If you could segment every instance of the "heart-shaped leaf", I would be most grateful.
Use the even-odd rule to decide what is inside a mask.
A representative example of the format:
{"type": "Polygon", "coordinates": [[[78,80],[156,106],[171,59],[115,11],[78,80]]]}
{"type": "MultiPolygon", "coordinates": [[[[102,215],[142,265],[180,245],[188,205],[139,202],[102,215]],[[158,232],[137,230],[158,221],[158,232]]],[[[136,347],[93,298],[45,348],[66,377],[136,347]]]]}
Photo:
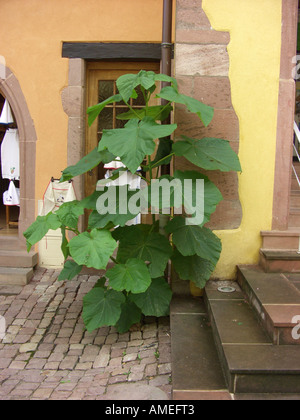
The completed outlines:
{"type": "Polygon", "coordinates": [[[134,258],[129,260],[124,264],[118,264],[114,267],[107,271],[106,275],[108,278],[110,287],[117,291],[122,291],[124,290],[131,293],[136,294],[145,292],[151,284],[151,279],[148,268],[144,262],[139,259],[134,258]]]}
{"type": "Polygon", "coordinates": [[[175,171],[174,176],[163,176],[158,179],[152,181],[152,185],[144,190],[144,197],[148,199],[149,203],[152,207],[152,212],[158,212],[158,209],[163,209],[165,213],[169,207],[175,207],[175,214],[183,214],[182,205],[187,215],[194,216],[188,219],[187,223],[199,225],[203,225],[209,221],[212,213],[214,213],[218,204],[223,198],[218,188],[209,180],[207,176],[195,171],[175,171]]]}
{"type": "Polygon", "coordinates": [[[97,209],[92,212],[89,218],[88,229],[103,228],[110,222],[117,226],[124,226],[129,221],[135,218],[141,211],[137,208],[134,214],[132,208],[128,204],[130,200],[137,192],[130,190],[128,185],[121,186],[112,186],[104,188],[103,191],[99,191],[96,206],[97,209]],[[101,202],[105,200],[105,203],[101,202]]]}
{"type": "Polygon", "coordinates": [[[121,309],[121,315],[116,325],[116,328],[119,333],[122,334],[128,331],[132,325],[133,325],[140,322],[142,314],[141,310],[137,307],[135,303],[133,302],[128,298],[127,298],[125,303],[122,304],[121,309]]]}
{"type": "Polygon", "coordinates": [[[140,85],[147,90],[155,85],[155,73],[151,71],[148,72],[143,70],[136,74],[126,74],[119,77],[116,83],[118,90],[122,97],[126,103],[130,99],[135,88],[140,85]]]}
{"type": "Polygon", "coordinates": [[[108,163],[114,160],[116,157],[107,150],[99,152],[97,147],[93,150],[83,158],[75,165],[70,166],[62,172],[62,176],[60,180],[61,182],[70,180],[77,176],[81,175],[93,169],[97,166],[102,162],[104,163],[108,163]]]}
{"type": "Polygon", "coordinates": [[[88,123],[90,127],[96,119],[104,108],[108,105],[113,103],[122,101],[122,96],[118,94],[117,94],[94,106],[88,108],[87,112],[88,116],[88,123]]]}
{"type": "Polygon", "coordinates": [[[176,248],[172,257],[172,261],[173,267],[179,276],[181,280],[185,280],[192,281],[196,286],[200,288],[204,288],[207,282],[210,278],[216,266],[209,261],[202,258],[197,255],[189,256],[183,256],[176,248]]]}
{"type": "Polygon", "coordinates": [[[170,136],[178,126],[176,124],[168,125],[163,125],[157,124],[151,117],[147,117],[140,121],[137,119],[130,120],[123,129],[104,130],[101,141],[100,141],[98,150],[101,151],[107,148],[111,153],[120,156],[122,161],[132,173],[135,173],[143,161],[146,155],[151,155],[155,150],[155,139],[170,136]]]}
{"type": "Polygon", "coordinates": [[[153,280],[149,288],[144,293],[135,295],[130,295],[132,300],[141,310],[144,315],[149,316],[153,316],[158,317],[165,316],[169,314],[169,308],[172,297],[172,293],[171,289],[169,285],[164,278],[158,278],[153,280]]]}
{"type": "Polygon", "coordinates": [[[68,202],[64,203],[58,210],[56,213],[59,219],[64,226],[74,229],[77,229],[79,217],[84,214],[84,210],[81,205],[79,201],[75,200],[76,201],[68,202]]]}
{"type": "Polygon", "coordinates": [[[83,311],[82,315],[84,323],[88,331],[90,332],[103,326],[114,326],[120,318],[121,312],[121,307],[125,300],[125,296],[121,293],[114,290],[107,290],[103,288],[99,287],[94,287],[83,299],[83,311]]]}
{"type": "Polygon", "coordinates": [[[206,105],[199,101],[183,94],[180,94],[176,88],[172,86],[167,86],[161,90],[161,92],[157,96],[168,101],[177,103],[185,105],[190,112],[197,114],[202,121],[205,126],[208,126],[212,120],[214,114],[214,110],[211,106],[206,105]]]}
{"type": "Polygon", "coordinates": [[[134,226],[127,226],[117,229],[113,235],[115,239],[119,241],[119,247],[117,257],[118,262],[124,264],[129,259],[134,258],[138,258],[145,262],[150,262],[149,269],[151,278],[156,278],[164,275],[164,271],[172,253],[172,248],[167,238],[156,232],[150,231],[141,225],[134,226]]]}
{"type": "Polygon", "coordinates": [[[195,165],[207,170],[219,170],[224,172],[233,171],[241,171],[239,159],[235,152],[231,149],[229,141],[213,138],[194,139],[186,137],[183,137],[184,140],[176,142],[173,146],[173,150],[176,156],[183,156],[195,165]]]}
{"type": "Polygon", "coordinates": [[[221,241],[209,228],[186,224],[186,219],[182,217],[176,217],[168,223],[165,229],[168,234],[173,234],[173,242],[179,251],[184,256],[191,256],[196,255],[211,262],[212,264],[216,265],[220,257],[222,249],[221,241]]]}
{"type": "Polygon", "coordinates": [[[58,278],[58,281],[69,280],[71,280],[79,274],[82,270],[83,266],[79,266],[75,261],[69,260],[65,262],[64,267],[60,274],[58,278]]]}
{"type": "Polygon", "coordinates": [[[156,82],[164,82],[171,83],[174,88],[177,89],[177,83],[176,79],[164,74],[157,74],[152,71],[141,70],[138,74],[128,74],[120,76],[116,82],[119,92],[126,103],[131,98],[136,87],[141,86],[146,90],[153,92],[155,89],[156,82]]]}
{"type": "Polygon", "coordinates": [[[151,107],[133,110],[129,110],[128,112],[117,115],[117,119],[121,120],[125,120],[136,119],[138,115],[140,119],[141,120],[147,116],[152,118],[155,120],[164,121],[169,115],[173,108],[170,104],[169,106],[153,106],[151,107]]]}
{"type": "Polygon", "coordinates": [[[56,214],[52,213],[47,214],[49,215],[43,216],[38,216],[36,220],[23,234],[26,239],[27,243],[27,249],[29,253],[31,247],[43,239],[43,237],[47,234],[49,230],[58,230],[61,226],[61,222],[56,214]]]}
{"type": "Polygon", "coordinates": [[[77,264],[101,270],[106,268],[109,260],[117,246],[116,242],[109,231],[105,230],[100,231],[95,229],[90,232],[85,232],[73,238],[69,243],[70,254],[77,264]]]}

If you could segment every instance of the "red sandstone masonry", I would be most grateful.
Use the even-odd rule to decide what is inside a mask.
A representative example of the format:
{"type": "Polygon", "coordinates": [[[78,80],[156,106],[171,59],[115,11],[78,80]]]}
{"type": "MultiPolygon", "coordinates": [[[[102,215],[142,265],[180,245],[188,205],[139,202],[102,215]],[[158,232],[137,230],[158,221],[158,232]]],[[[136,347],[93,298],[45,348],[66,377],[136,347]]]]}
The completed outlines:
{"type": "MultiPolygon", "coordinates": [[[[215,108],[214,117],[209,127],[205,128],[197,116],[187,112],[179,106],[175,109],[175,119],[180,127],[175,134],[179,140],[181,133],[194,138],[215,137],[229,140],[234,151],[239,152],[239,121],[232,106],[230,81],[228,77],[229,67],[229,58],[227,50],[227,46],[230,41],[230,33],[215,31],[212,27],[203,9],[201,0],[177,0],[176,33],[176,50],[175,73],[182,93],[195,98],[215,108]]],[[[207,174],[219,188],[224,197],[224,201],[219,205],[216,212],[211,218],[210,227],[214,229],[233,229],[239,227],[242,217],[242,211],[238,193],[238,178],[236,173],[230,173],[225,176],[218,171],[211,172],[207,174]]],[[[175,168],[182,170],[195,170],[199,169],[180,158],[175,159],[175,168]]]]}

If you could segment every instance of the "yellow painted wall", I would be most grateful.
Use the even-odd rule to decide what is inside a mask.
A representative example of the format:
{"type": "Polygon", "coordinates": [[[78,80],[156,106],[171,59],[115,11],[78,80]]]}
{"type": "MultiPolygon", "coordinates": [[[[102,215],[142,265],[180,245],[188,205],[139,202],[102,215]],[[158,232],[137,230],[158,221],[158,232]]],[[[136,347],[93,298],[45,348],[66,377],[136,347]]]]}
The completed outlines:
{"type": "Polygon", "coordinates": [[[68,59],[62,57],[62,41],[135,42],[160,42],[162,34],[162,20],[163,4],[162,0],[3,0],[0,5],[1,11],[0,40],[0,55],[4,57],[7,65],[15,75],[19,81],[28,105],[37,132],[36,195],[37,200],[42,197],[51,176],[60,177],[61,171],[67,166],[67,141],[68,119],[62,108],[61,93],[68,83],[68,59]]]}
{"type": "Polygon", "coordinates": [[[230,31],[231,40],[228,49],[230,60],[230,77],[233,105],[240,121],[240,148],[239,155],[243,171],[239,178],[239,191],[243,212],[243,220],[239,229],[230,231],[220,231],[216,232],[223,242],[223,253],[215,274],[221,278],[233,277],[236,264],[254,264],[258,262],[258,253],[261,246],[260,230],[271,230],[272,222],[273,190],[274,178],[279,82],[281,42],[281,0],[203,0],[203,8],[215,30],[230,31]]]}

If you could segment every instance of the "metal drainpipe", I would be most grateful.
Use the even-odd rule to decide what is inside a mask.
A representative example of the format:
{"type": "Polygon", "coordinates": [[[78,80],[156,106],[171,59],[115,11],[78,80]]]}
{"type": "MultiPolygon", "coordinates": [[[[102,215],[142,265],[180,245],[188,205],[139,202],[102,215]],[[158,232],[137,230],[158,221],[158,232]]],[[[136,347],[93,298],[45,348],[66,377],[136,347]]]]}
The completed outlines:
{"type": "MultiPolygon", "coordinates": [[[[171,76],[172,68],[171,69],[172,49],[173,46],[172,41],[172,31],[173,9],[173,0],[164,0],[163,7],[163,23],[162,46],[162,73],[171,76]]],[[[169,84],[163,82],[162,87],[163,87],[169,84]]]]}
{"type": "MultiPolygon", "coordinates": [[[[163,22],[162,45],[162,55],[161,72],[171,77],[172,73],[172,50],[173,46],[172,41],[173,2],[174,0],[163,0],[163,22]]],[[[159,215],[159,225],[160,233],[167,236],[164,229],[169,220],[169,216],[159,215]]],[[[161,168],[161,175],[169,175],[171,167],[170,165],[163,165],[161,168]]],[[[170,280],[170,267],[168,267],[165,274],[166,278],[170,280]]],[[[162,124],[170,124],[172,118],[168,117],[162,124]]],[[[168,101],[161,99],[161,105],[167,105],[168,101]]],[[[170,84],[166,82],[162,82],[162,89],[170,84]]],[[[170,142],[170,137],[160,141],[165,141],[170,142]]]]}
{"type": "MultiPolygon", "coordinates": [[[[172,56],[172,50],[173,46],[172,41],[172,32],[173,10],[173,0],[163,0],[163,22],[162,45],[162,57],[161,72],[171,77],[172,73],[172,68],[171,64],[172,56]]],[[[162,175],[170,174],[170,165],[163,165],[161,171],[162,169],[162,175]]],[[[162,123],[166,124],[170,124],[171,120],[169,116],[169,118],[162,123]]],[[[162,88],[170,84],[166,82],[162,82],[162,88]]],[[[169,102],[162,99],[161,104],[165,105],[169,102]]]]}

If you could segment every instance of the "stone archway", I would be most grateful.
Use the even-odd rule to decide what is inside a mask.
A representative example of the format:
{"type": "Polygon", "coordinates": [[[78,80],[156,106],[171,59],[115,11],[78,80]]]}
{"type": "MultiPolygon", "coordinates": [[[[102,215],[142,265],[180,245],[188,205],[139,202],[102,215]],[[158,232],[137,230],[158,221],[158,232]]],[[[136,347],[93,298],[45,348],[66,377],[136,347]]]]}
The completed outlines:
{"type": "MultiPolygon", "coordinates": [[[[37,138],[35,128],[24,96],[17,78],[5,65],[0,62],[0,89],[9,102],[15,116],[19,131],[20,145],[20,207],[19,230],[19,239],[20,245],[25,243],[23,233],[27,228],[35,220],[35,172],[36,144],[37,138]]],[[[0,240],[5,241],[5,236],[0,240]]]]}

